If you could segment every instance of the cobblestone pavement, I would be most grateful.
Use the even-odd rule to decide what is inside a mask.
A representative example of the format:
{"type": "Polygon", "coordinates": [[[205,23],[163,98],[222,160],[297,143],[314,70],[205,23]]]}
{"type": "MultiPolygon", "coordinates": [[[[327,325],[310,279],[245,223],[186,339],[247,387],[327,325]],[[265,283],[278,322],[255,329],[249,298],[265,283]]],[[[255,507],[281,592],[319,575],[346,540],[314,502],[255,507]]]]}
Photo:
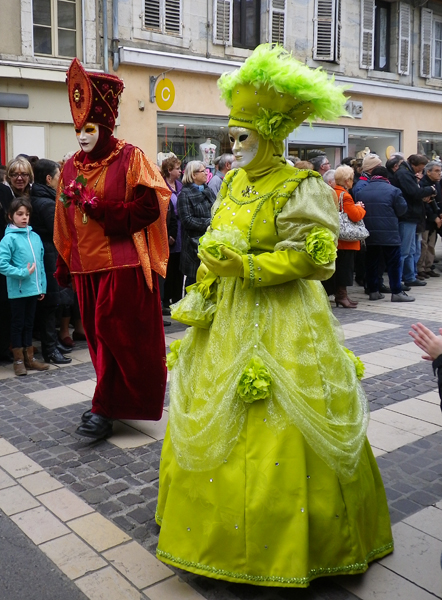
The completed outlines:
{"type": "MultiPolygon", "coordinates": [[[[168,414],[159,423],[128,421],[116,424],[116,435],[105,441],[87,444],[73,435],[82,412],[90,407],[95,375],[84,343],[76,344],[71,365],[14,379],[10,365],[0,364],[0,439],[0,509],[12,518],[22,529],[91,600],[103,598],[166,600],[182,599],[235,600],[259,599],[342,600],[384,598],[388,600],[428,600],[442,597],[439,564],[442,536],[442,421],[436,382],[429,364],[422,360],[408,333],[411,323],[420,320],[436,332],[442,322],[442,277],[415,291],[417,302],[406,306],[389,303],[388,299],[370,303],[359,287],[350,294],[361,302],[356,310],[332,309],[344,331],[347,346],[362,358],[367,368],[363,383],[371,408],[369,437],[384,480],[394,529],[396,548],[394,554],[373,565],[364,576],[316,580],[307,590],[262,588],[207,579],[164,567],[154,559],[159,530],[154,520],[158,483],[159,460],[168,414]],[[56,546],[59,540],[72,540],[72,554],[78,554],[75,544],[84,543],[87,550],[95,553],[86,567],[66,567],[68,542],[64,543],[61,559],[56,546]],[[146,562],[137,563],[137,569],[123,568],[124,559],[112,555],[113,547],[124,550],[135,549],[146,562]],[[36,510],[34,521],[44,515],[53,534],[35,533],[25,515],[36,510]],[[95,539],[92,526],[95,521],[103,533],[95,539]],[[67,504],[74,512],[64,513],[67,504]],[[13,503],[10,490],[16,490],[13,503]]],[[[184,328],[178,324],[166,328],[166,344],[184,335],[184,328]]]]}

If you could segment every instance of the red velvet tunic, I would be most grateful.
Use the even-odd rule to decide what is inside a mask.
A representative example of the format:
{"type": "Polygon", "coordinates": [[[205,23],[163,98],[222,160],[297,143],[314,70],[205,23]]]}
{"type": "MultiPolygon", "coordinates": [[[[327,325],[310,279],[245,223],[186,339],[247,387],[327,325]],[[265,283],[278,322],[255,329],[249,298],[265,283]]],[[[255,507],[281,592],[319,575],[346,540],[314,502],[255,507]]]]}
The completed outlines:
{"type": "Polygon", "coordinates": [[[163,324],[157,277],[151,267],[155,266],[158,271],[167,266],[167,236],[165,221],[170,193],[156,169],[139,149],[120,141],[109,156],[95,163],[80,163],[80,152],[67,162],[62,172],[59,191],[81,173],[87,180],[87,186],[95,189],[101,217],[84,219],[79,209],[72,204],[66,209],[60,200],[56,203],[55,242],[58,250],[74,277],[84,327],[92,360],[97,376],[97,384],[92,403],[92,412],[114,419],[142,419],[157,420],[161,419],[166,383],[165,348],[163,324]]]}

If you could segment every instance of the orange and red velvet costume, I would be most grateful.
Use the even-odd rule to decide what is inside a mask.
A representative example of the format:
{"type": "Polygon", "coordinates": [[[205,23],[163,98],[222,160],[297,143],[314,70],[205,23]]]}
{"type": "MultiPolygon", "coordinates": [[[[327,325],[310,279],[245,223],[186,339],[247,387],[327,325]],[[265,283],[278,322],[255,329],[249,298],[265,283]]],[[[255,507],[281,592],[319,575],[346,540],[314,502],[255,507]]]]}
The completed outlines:
{"type": "MultiPolygon", "coordinates": [[[[79,151],[63,166],[57,197],[54,234],[54,241],[61,258],[73,277],[91,357],[97,376],[97,384],[92,403],[92,412],[108,418],[144,419],[157,420],[161,419],[166,383],[165,344],[157,275],[165,276],[168,257],[168,243],[166,220],[170,191],[153,163],[136,147],[106,135],[90,155],[79,151]],[[87,181],[87,187],[94,190],[97,201],[96,209],[87,216],[73,203],[67,208],[60,200],[60,192],[81,174],[87,181]]],[[[105,93],[113,89],[112,99],[122,91],[122,83],[117,77],[101,74],[87,74],[75,58],[71,66],[75,76],[70,80],[68,72],[69,97],[76,127],[81,128],[85,122],[92,122],[108,128],[109,108],[96,112],[99,117],[92,121],[93,102],[80,118],[77,113],[75,99],[88,99],[88,83],[92,80],[94,93],[100,89],[105,93]]],[[[112,104],[112,110],[115,117],[117,108],[112,104]]]]}

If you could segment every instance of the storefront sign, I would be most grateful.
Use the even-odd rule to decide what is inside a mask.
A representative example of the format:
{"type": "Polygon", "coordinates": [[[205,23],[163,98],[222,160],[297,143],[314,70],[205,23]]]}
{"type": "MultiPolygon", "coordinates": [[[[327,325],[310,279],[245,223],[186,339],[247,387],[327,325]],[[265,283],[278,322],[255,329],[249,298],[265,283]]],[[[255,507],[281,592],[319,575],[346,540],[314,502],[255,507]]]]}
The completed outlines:
{"type": "Polygon", "coordinates": [[[162,110],[167,110],[171,108],[174,102],[175,96],[175,91],[174,86],[171,80],[166,78],[160,80],[158,84],[157,84],[155,96],[158,107],[162,110]]]}

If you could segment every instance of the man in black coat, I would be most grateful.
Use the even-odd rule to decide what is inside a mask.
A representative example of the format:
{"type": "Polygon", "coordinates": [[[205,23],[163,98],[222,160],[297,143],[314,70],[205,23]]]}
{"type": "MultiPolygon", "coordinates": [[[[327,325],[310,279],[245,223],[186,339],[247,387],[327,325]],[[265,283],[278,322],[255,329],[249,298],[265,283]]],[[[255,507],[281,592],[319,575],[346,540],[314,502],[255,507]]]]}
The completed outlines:
{"type": "Polygon", "coordinates": [[[425,166],[429,161],[424,155],[410,155],[407,160],[402,162],[395,174],[395,180],[394,184],[401,190],[407,204],[407,211],[400,217],[399,228],[401,240],[401,276],[406,286],[422,286],[427,284],[423,281],[416,279],[417,272],[416,267],[420,254],[416,257],[417,250],[416,237],[416,229],[418,224],[425,218],[424,199],[428,199],[436,193],[435,186],[428,186],[420,187],[416,175],[422,172],[425,166]]]}
{"type": "Polygon", "coordinates": [[[379,290],[380,283],[379,270],[380,259],[384,258],[389,278],[389,282],[392,293],[391,302],[411,302],[416,300],[404,292],[401,287],[400,270],[401,257],[400,250],[401,239],[399,233],[399,223],[398,218],[407,212],[407,204],[399,189],[390,184],[387,169],[382,166],[377,166],[372,170],[371,177],[367,185],[358,192],[358,201],[363,202],[366,212],[364,223],[370,234],[366,241],[366,279],[370,300],[378,300],[384,297],[379,290]]]}
{"type": "Polygon", "coordinates": [[[425,226],[425,230],[422,234],[421,245],[421,254],[417,265],[418,275],[425,278],[441,276],[432,269],[435,256],[435,246],[437,238],[437,231],[440,227],[442,223],[440,216],[442,213],[442,194],[440,181],[441,177],[441,163],[438,161],[431,161],[425,166],[424,175],[420,182],[421,187],[435,186],[436,194],[430,202],[425,204],[425,211],[426,215],[425,226]]]}

